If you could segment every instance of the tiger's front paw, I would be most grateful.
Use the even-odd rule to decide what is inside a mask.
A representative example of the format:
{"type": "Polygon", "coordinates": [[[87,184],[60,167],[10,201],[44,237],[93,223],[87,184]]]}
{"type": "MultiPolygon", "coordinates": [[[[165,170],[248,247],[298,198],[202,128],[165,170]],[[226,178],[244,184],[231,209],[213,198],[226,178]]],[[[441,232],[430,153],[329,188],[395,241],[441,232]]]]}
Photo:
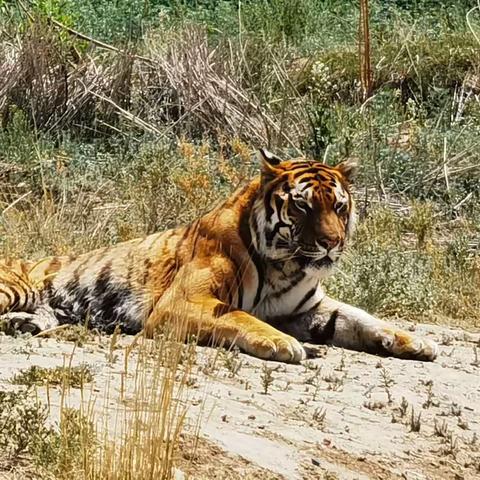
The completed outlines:
{"type": "Polygon", "coordinates": [[[243,345],[239,345],[249,353],[257,357],[268,360],[272,360],[290,363],[297,363],[306,358],[306,353],[300,342],[293,337],[279,332],[278,334],[265,336],[251,335],[244,339],[243,345]]]}
{"type": "Polygon", "coordinates": [[[400,358],[427,361],[434,361],[438,355],[439,348],[437,343],[432,340],[411,335],[410,333],[400,330],[385,329],[383,332],[382,345],[386,351],[396,357],[400,358]]]}

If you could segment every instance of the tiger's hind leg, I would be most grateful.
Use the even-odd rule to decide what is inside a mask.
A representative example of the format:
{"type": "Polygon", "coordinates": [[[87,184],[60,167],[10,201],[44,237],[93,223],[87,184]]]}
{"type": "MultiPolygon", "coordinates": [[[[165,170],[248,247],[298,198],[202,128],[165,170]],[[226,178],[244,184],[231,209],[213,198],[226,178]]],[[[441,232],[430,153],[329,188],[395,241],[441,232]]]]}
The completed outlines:
{"type": "Polygon", "coordinates": [[[18,311],[20,312],[11,312],[0,315],[0,331],[4,332],[8,335],[14,335],[17,333],[29,333],[32,335],[36,335],[43,331],[51,329],[59,325],[59,323],[52,309],[47,305],[42,305],[33,312],[34,313],[18,311]]]}

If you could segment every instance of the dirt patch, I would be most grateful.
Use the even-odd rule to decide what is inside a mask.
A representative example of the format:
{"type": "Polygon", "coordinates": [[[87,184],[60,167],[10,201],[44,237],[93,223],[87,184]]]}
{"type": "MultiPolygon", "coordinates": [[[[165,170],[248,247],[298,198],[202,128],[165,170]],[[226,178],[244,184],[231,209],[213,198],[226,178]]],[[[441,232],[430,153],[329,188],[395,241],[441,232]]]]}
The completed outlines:
{"type": "Polygon", "coordinates": [[[176,465],[181,474],[177,474],[177,478],[187,478],[191,480],[220,480],[224,479],[235,480],[253,480],[261,478],[263,480],[285,480],[284,476],[275,474],[265,469],[260,468],[251,462],[240,456],[231,454],[214,443],[203,438],[192,438],[188,439],[182,438],[180,451],[187,452],[176,458],[176,465]],[[193,449],[191,443],[195,444],[193,449]],[[190,454],[192,449],[194,453],[190,454]]]}
{"type": "MultiPolygon", "coordinates": [[[[194,455],[186,454],[177,458],[178,478],[211,479],[229,478],[296,479],[334,478],[345,479],[474,479],[480,476],[480,386],[479,335],[437,326],[419,325],[415,330],[438,341],[441,346],[440,356],[435,363],[413,362],[375,356],[336,348],[320,348],[321,357],[307,360],[300,365],[288,365],[263,361],[235,352],[219,352],[208,348],[198,348],[196,366],[188,387],[188,429],[183,441],[190,442],[199,421],[201,426],[197,449],[194,455]]],[[[125,348],[133,339],[124,336],[113,356],[109,350],[109,338],[101,338],[76,348],[72,358],[73,343],[52,339],[21,339],[2,336],[0,340],[0,390],[12,389],[9,378],[32,365],[53,367],[64,364],[66,359],[74,365],[88,364],[95,373],[89,392],[96,405],[106,405],[113,411],[120,402],[121,382],[129,382],[129,376],[122,379],[125,348]]],[[[53,418],[60,403],[60,387],[52,387],[47,394],[53,418]]],[[[79,391],[71,387],[68,392],[69,401],[73,406],[81,401],[79,391]]],[[[47,393],[45,387],[38,387],[39,397],[46,399],[47,393]]],[[[128,362],[134,368],[137,354],[133,351],[128,362]]]]}

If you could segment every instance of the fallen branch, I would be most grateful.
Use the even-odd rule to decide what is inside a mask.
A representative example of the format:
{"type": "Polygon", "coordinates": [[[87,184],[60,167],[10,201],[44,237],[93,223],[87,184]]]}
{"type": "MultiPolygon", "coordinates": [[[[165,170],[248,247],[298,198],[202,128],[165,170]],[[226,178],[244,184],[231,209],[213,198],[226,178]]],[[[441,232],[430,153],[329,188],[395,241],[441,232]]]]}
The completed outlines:
{"type": "MultiPolygon", "coordinates": [[[[126,55],[130,55],[134,59],[142,61],[151,64],[156,63],[151,59],[143,56],[137,55],[132,55],[127,52],[107,43],[89,36],[71,28],[65,25],[51,17],[48,17],[47,21],[53,25],[66,31],[71,35],[83,40],[87,41],[99,47],[119,54],[126,55]]],[[[18,2],[24,12],[33,23],[35,19],[31,14],[27,8],[23,3],[22,0],[18,0],[18,2]]]]}

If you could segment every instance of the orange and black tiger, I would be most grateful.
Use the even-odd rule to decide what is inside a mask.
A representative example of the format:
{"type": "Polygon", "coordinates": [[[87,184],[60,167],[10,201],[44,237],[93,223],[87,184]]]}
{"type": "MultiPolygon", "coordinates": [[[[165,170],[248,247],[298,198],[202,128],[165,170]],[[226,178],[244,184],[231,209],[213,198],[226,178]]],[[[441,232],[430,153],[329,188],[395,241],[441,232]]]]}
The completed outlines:
{"type": "Polygon", "coordinates": [[[261,358],[298,363],[306,355],[300,340],[328,343],[354,349],[385,353],[405,358],[434,360],[438,349],[435,343],[399,330],[359,309],[329,298],[320,284],[338,261],[352,233],[355,222],[355,209],[350,186],[354,170],[352,162],[347,161],[333,167],[305,158],[283,161],[266,150],[261,150],[262,168],[261,174],[207,214],[188,225],[72,257],[50,257],[36,263],[4,261],[0,266],[0,317],[13,329],[34,334],[63,324],[87,322],[90,327],[111,333],[117,327],[130,334],[144,330],[148,336],[166,324],[173,325],[181,338],[194,333],[201,342],[213,341],[236,345],[246,352],[261,358]]]}

